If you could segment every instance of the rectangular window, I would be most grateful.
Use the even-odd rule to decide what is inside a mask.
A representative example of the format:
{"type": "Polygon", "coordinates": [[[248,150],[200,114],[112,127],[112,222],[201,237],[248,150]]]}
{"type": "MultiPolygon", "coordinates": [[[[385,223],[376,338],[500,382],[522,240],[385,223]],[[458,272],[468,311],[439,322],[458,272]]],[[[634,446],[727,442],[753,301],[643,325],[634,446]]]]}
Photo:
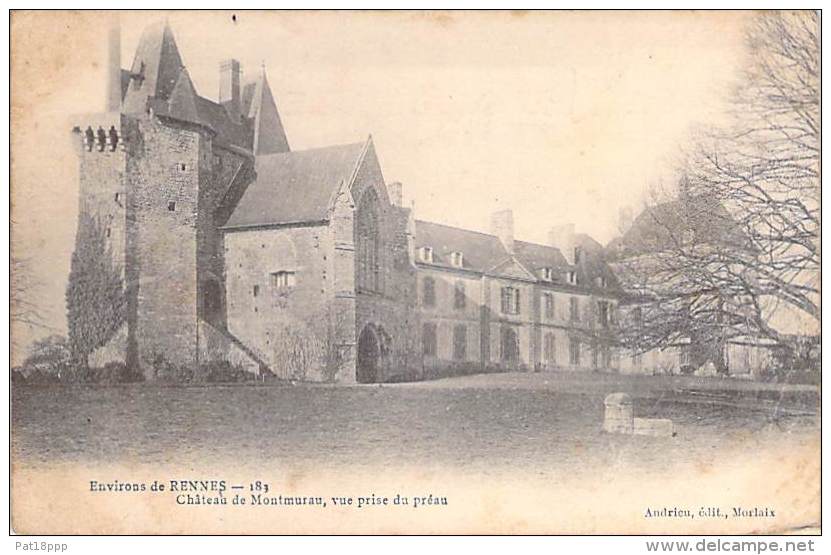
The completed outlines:
{"type": "Polygon", "coordinates": [[[602,357],[602,363],[604,368],[608,369],[612,368],[612,363],[611,348],[607,345],[603,345],[601,349],[602,357]]]}
{"type": "Polygon", "coordinates": [[[581,254],[582,252],[580,247],[574,247],[574,264],[579,264],[580,262],[581,254]]]}
{"type": "Polygon", "coordinates": [[[507,314],[520,314],[520,290],[512,287],[503,287],[501,290],[501,305],[502,313],[507,314]]]}
{"type": "Polygon", "coordinates": [[[555,310],[554,295],[551,293],[546,293],[543,295],[544,301],[545,317],[548,319],[553,319],[555,316],[555,310]]]}
{"type": "Polygon", "coordinates": [[[256,297],[259,295],[259,285],[254,285],[253,288],[253,296],[256,297]]]}
{"type": "Polygon", "coordinates": [[[576,297],[570,297],[570,320],[573,322],[577,322],[580,320],[579,309],[579,299],[576,297]]]}
{"type": "Polygon", "coordinates": [[[609,303],[606,301],[598,301],[598,321],[599,325],[603,328],[609,328],[609,303]]]}
{"type": "Polygon", "coordinates": [[[466,298],[465,283],[462,281],[458,281],[455,283],[454,294],[454,308],[460,310],[465,309],[466,305],[466,298]]]}
{"type": "Polygon", "coordinates": [[[578,284],[578,280],[577,273],[574,271],[569,271],[567,275],[568,280],[569,284],[576,285],[578,284]]]}
{"type": "Polygon", "coordinates": [[[453,333],[453,356],[454,360],[466,360],[467,334],[467,327],[464,325],[455,325],[453,333]]]}
{"type": "Polygon", "coordinates": [[[580,342],[579,338],[571,337],[569,344],[569,360],[570,364],[575,366],[580,364],[580,342]]]}
{"type": "Polygon", "coordinates": [[[545,335],[544,344],[544,359],[546,363],[552,364],[556,364],[556,337],[553,333],[549,333],[545,335]]]}
{"type": "Polygon", "coordinates": [[[425,277],[423,280],[423,305],[427,307],[431,307],[435,306],[436,299],[435,292],[435,281],[430,277],[425,277]]]}
{"type": "Polygon", "coordinates": [[[631,321],[634,327],[638,328],[642,327],[643,323],[643,313],[642,308],[638,306],[632,309],[631,314],[631,321]]]}
{"type": "Polygon", "coordinates": [[[279,289],[294,287],[296,280],[294,271],[279,271],[277,272],[271,273],[271,283],[272,287],[279,289]]]}
{"type": "Polygon", "coordinates": [[[176,210],[176,202],[174,201],[169,201],[168,204],[168,210],[172,212],[176,210]]]}
{"type": "Polygon", "coordinates": [[[120,193],[116,192],[114,198],[116,203],[119,203],[120,201],[120,193]]]}
{"type": "Polygon", "coordinates": [[[422,331],[422,338],[423,352],[424,356],[433,357],[437,356],[437,342],[436,325],[433,323],[424,323],[422,331]]]}
{"type": "Polygon", "coordinates": [[[180,163],[179,166],[179,170],[182,172],[186,171],[187,167],[185,163],[180,163]]]}

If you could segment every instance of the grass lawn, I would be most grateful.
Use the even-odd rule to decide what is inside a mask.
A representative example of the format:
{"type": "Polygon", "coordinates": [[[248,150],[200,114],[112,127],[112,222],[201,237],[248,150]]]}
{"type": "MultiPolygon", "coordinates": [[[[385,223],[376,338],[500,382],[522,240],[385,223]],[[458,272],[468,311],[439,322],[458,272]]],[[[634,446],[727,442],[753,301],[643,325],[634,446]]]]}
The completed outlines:
{"type": "Polygon", "coordinates": [[[503,465],[574,472],[594,466],[627,463],[665,465],[671,462],[705,461],[721,448],[751,449],[772,441],[819,436],[819,389],[813,386],[782,386],[713,378],[629,376],[587,373],[511,373],[470,376],[407,384],[339,386],[304,384],[292,386],[217,385],[200,387],[166,387],[144,384],[104,387],[15,387],[12,402],[12,450],[15,461],[33,465],[63,462],[138,460],[148,464],[202,464],[235,458],[281,466],[309,460],[322,467],[352,465],[378,468],[378,464],[450,465],[461,468],[482,470],[503,465]],[[612,436],[601,432],[604,395],[621,390],[634,396],[636,416],[672,418],[679,432],[675,438],[612,436]]]}

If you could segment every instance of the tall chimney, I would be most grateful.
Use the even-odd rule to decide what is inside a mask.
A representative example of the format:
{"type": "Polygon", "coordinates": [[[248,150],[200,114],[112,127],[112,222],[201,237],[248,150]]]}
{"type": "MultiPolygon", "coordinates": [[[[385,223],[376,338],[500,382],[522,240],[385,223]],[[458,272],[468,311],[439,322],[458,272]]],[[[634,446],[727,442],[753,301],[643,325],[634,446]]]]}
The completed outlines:
{"type": "Polygon", "coordinates": [[[560,250],[568,264],[575,265],[575,248],[576,244],[574,238],[574,231],[575,227],[573,223],[570,223],[553,227],[549,230],[549,245],[560,250]]]}
{"type": "Polygon", "coordinates": [[[393,182],[387,184],[387,189],[391,204],[399,207],[403,207],[403,185],[399,182],[393,182]]]}
{"type": "Polygon", "coordinates": [[[120,29],[120,23],[116,14],[110,22],[110,26],[108,32],[108,49],[106,99],[106,110],[110,112],[116,112],[121,110],[121,103],[122,99],[121,88],[121,52],[120,29]]]}
{"type": "Polygon", "coordinates": [[[513,214],[511,209],[498,211],[493,213],[491,219],[491,232],[498,237],[507,251],[512,254],[514,253],[514,235],[513,214]]]}
{"type": "Polygon", "coordinates": [[[225,106],[232,118],[239,119],[241,107],[240,96],[240,62],[234,59],[230,59],[220,62],[220,80],[219,103],[225,106]]]}

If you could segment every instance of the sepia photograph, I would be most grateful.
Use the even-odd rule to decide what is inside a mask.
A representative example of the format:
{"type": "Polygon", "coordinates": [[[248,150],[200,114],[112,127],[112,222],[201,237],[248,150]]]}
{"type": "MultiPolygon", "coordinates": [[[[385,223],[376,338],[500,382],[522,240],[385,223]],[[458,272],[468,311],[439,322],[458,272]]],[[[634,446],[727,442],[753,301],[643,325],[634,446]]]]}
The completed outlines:
{"type": "Polygon", "coordinates": [[[658,11],[60,11],[10,10],[10,530],[19,535],[730,535],[821,534],[820,10],[658,11]]]}

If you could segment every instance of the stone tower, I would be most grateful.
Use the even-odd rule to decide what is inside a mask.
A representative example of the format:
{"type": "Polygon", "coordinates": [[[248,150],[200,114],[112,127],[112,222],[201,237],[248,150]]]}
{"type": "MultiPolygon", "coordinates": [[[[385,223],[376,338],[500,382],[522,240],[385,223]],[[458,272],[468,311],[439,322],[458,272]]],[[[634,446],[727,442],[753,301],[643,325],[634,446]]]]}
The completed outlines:
{"type": "Polygon", "coordinates": [[[161,362],[192,366],[204,361],[215,343],[227,340],[222,237],[218,230],[254,176],[256,145],[268,145],[269,151],[288,151],[288,145],[264,71],[258,82],[240,89],[240,64],[234,60],[224,62],[220,103],[199,96],[183,63],[171,29],[164,21],[144,30],[129,71],[120,67],[120,43],[118,29],[110,30],[107,112],[78,116],[73,129],[79,155],[79,210],[96,218],[106,233],[114,258],[123,272],[128,307],[126,321],[106,345],[91,355],[93,365],[119,360],[151,377],[161,362]]]}

